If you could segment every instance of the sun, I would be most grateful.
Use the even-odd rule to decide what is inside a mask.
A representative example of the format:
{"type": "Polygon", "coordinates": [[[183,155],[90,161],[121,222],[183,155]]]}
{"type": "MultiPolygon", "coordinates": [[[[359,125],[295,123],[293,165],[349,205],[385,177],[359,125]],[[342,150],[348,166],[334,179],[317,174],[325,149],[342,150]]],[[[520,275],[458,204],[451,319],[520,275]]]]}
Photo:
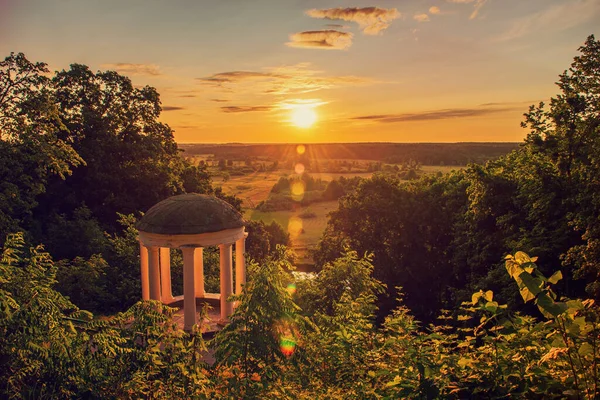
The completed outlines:
{"type": "Polygon", "coordinates": [[[300,128],[308,128],[312,126],[317,120],[317,114],[312,107],[296,107],[291,112],[291,122],[296,126],[300,128]]]}

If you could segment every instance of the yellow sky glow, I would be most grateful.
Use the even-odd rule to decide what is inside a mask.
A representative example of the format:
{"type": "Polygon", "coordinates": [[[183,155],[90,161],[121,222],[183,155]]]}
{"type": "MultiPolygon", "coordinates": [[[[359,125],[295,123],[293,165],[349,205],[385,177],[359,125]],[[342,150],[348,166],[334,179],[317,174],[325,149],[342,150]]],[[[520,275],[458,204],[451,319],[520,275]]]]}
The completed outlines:
{"type": "Polygon", "coordinates": [[[566,69],[589,34],[599,35],[600,2],[596,0],[446,0],[387,2],[378,6],[371,0],[355,0],[351,7],[341,6],[339,1],[301,2],[274,0],[255,2],[197,0],[178,8],[165,1],[82,0],[77,2],[60,0],[8,0],[0,12],[0,58],[14,52],[24,52],[30,60],[47,62],[51,70],[68,69],[73,62],[88,65],[92,71],[113,70],[131,78],[135,87],[152,86],[159,91],[163,109],[160,120],[173,128],[177,143],[222,143],[425,142],[458,142],[521,141],[528,133],[519,126],[528,107],[557,94],[556,79],[566,69]]]}

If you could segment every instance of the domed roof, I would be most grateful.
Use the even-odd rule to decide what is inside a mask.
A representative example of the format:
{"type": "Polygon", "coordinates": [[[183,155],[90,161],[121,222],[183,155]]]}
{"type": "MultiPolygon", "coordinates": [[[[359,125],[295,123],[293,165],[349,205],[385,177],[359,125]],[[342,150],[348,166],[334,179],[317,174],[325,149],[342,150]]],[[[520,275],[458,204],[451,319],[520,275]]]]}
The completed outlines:
{"type": "Polygon", "coordinates": [[[216,232],[224,230],[243,227],[244,223],[242,215],[229,204],[222,200],[213,196],[192,193],[170,197],[152,206],[136,225],[139,231],[151,233],[170,235],[197,234],[216,232]]]}

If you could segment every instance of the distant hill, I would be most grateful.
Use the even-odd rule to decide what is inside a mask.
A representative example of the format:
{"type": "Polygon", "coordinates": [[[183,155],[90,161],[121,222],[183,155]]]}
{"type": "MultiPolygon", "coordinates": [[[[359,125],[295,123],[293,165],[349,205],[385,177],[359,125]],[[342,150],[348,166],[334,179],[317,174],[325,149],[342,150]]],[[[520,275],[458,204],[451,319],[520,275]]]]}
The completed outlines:
{"type": "MultiPolygon", "coordinates": [[[[401,163],[406,161],[413,160],[425,165],[466,165],[471,162],[482,163],[488,160],[498,158],[518,148],[519,143],[506,142],[500,143],[466,143],[347,143],[309,144],[305,145],[305,157],[319,160],[328,159],[369,160],[391,163],[401,163]]],[[[283,160],[297,156],[296,148],[299,144],[182,144],[178,146],[183,151],[185,156],[204,155],[214,155],[214,159],[242,160],[250,158],[264,158],[272,160],[283,160]]]]}

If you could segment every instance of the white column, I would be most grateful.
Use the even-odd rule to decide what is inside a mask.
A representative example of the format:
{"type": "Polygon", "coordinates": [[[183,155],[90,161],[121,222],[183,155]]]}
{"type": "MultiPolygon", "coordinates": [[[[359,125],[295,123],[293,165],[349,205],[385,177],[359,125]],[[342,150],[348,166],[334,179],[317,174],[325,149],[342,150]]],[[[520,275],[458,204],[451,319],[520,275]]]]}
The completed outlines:
{"type": "Polygon", "coordinates": [[[242,291],[242,287],[246,282],[246,276],[245,253],[245,237],[238,240],[235,245],[236,249],[236,290],[235,292],[238,296],[242,291]]]}
{"type": "Polygon", "coordinates": [[[191,330],[193,326],[197,323],[195,289],[195,270],[194,265],[195,259],[194,255],[195,251],[194,247],[182,247],[184,267],[183,275],[184,291],[184,330],[191,330]]]}
{"type": "Polygon", "coordinates": [[[142,300],[150,300],[149,289],[149,277],[148,254],[148,250],[140,241],[140,255],[141,277],[142,300]]]}
{"type": "Polygon", "coordinates": [[[195,294],[197,298],[203,298],[205,295],[204,277],[203,256],[203,247],[197,248],[194,255],[195,259],[195,294]]]}
{"type": "Polygon", "coordinates": [[[233,312],[233,304],[226,299],[233,293],[232,272],[232,244],[223,244],[219,245],[220,251],[220,294],[221,316],[221,320],[225,322],[233,312]]]}
{"type": "Polygon", "coordinates": [[[151,300],[160,300],[160,282],[159,259],[159,248],[155,246],[148,247],[149,271],[149,292],[151,300]]]}
{"type": "Polygon", "coordinates": [[[173,301],[171,278],[170,253],[170,248],[160,248],[160,264],[161,286],[161,301],[166,304],[173,301]]]}

